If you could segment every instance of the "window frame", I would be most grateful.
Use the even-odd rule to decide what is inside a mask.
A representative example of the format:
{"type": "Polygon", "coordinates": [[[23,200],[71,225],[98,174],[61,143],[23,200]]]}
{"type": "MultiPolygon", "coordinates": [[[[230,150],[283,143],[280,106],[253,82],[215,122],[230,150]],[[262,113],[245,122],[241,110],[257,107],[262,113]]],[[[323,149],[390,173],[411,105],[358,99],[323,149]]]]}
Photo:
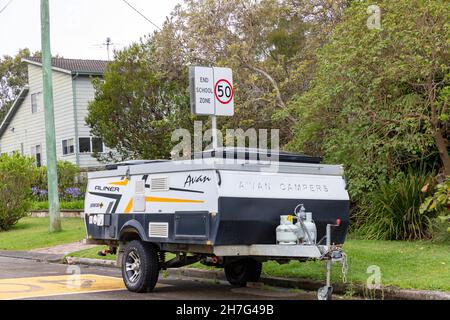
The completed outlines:
{"type": "Polygon", "coordinates": [[[61,140],[62,154],[62,156],[70,156],[75,154],[75,140],[72,136],[71,138],[66,138],[61,140]],[[66,143],[66,147],[64,147],[64,142],[66,142],[67,143],[69,141],[72,140],[72,146],[71,144],[72,150],[72,152],[70,152],[70,149],[68,143],[67,145],[66,143]],[[66,148],[67,149],[68,153],[65,153],[65,148],[66,148]]]}
{"type": "Polygon", "coordinates": [[[34,92],[36,93],[32,93],[30,97],[31,103],[31,114],[35,114],[39,113],[40,109],[39,107],[40,97],[42,96],[42,92],[34,92]],[[33,100],[35,100],[35,104],[34,105],[33,100]],[[35,110],[34,108],[35,105],[35,110]]]}
{"type": "Polygon", "coordinates": [[[42,144],[38,144],[36,145],[32,145],[31,148],[31,153],[35,159],[36,161],[36,165],[37,167],[41,167],[43,166],[42,159],[42,144]],[[39,154],[37,151],[39,147],[39,154]],[[38,153],[39,155],[39,160],[38,157],[38,153]]]}
{"type": "Polygon", "coordinates": [[[79,137],[78,140],[79,140],[78,143],[78,150],[79,154],[91,154],[92,152],[92,141],[91,137],[79,137]],[[81,151],[81,142],[80,140],[83,139],[88,139],[89,141],[89,151],[81,151]]]}
{"type": "Polygon", "coordinates": [[[91,147],[92,153],[104,153],[105,151],[105,146],[103,142],[103,139],[99,138],[92,137],[90,138],[91,140],[91,147]],[[94,145],[93,140],[96,139],[97,139],[101,141],[101,151],[94,151],[94,145]]]}
{"type": "Polygon", "coordinates": [[[79,154],[87,154],[100,153],[104,153],[105,151],[105,146],[103,142],[103,139],[99,138],[82,136],[78,138],[78,150],[79,154]],[[80,139],[89,139],[89,143],[90,151],[88,152],[82,152],[80,147],[81,147],[80,139]],[[101,141],[101,151],[94,152],[94,144],[93,140],[96,139],[97,139],[101,141]]]}

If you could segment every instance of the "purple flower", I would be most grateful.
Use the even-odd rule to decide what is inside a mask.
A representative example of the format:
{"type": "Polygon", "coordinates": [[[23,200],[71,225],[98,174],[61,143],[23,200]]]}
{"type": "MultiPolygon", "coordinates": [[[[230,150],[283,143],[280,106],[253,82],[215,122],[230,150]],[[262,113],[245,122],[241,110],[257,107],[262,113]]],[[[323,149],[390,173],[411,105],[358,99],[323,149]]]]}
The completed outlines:
{"type": "Polygon", "coordinates": [[[66,188],[64,192],[68,195],[74,199],[76,199],[80,197],[82,193],[81,192],[79,188],[73,187],[71,188],[66,188]]]}

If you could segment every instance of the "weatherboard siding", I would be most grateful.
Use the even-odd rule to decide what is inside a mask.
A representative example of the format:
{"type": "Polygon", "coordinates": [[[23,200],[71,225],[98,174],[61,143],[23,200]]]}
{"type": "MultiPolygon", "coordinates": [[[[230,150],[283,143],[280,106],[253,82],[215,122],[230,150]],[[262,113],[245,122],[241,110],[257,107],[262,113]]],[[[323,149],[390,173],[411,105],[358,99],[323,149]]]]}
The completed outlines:
{"type": "MultiPolygon", "coordinates": [[[[89,137],[90,130],[84,120],[87,114],[87,108],[88,102],[94,98],[94,90],[89,77],[79,77],[72,81],[72,75],[68,73],[52,71],[53,87],[56,142],[57,159],[61,160],[65,160],[76,164],[76,155],[63,155],[62,144],[62,140],[71,138],[76,139],[75,126],[74,101],[77,103],[77,117],[79,137],[89,137]],[[74,91],[76,95],[75,100],[73,95],[74,91]]],[[[9,126],[3,135],[0,139],[0,153],[11,153],[15,151],[21,152],[21,145],[23,142],[23,153],[31,156],[32,146],[41,145],[42,155],[42,164],[46,164],[45,124],[43,100],[41,100],[38,112],[33,114],[31,111],[31,94],[42,92],[43,84],[41,67],[28,64],[29,78],[29,91],[22,104],[18,109],[9,126]]],[[[79,159],[79,165],[82,167],[99,166],[99,162],[89,154],[80,154],[79,159]]]]}
{"type": "MultiPolygon", "coordinates": [[[[86,76],[80,76],[75,79],[73,83],[74,87],[74,92],[76,92],[76,107],[77,111],[78,133],[78,137],[86,137],[86,138],[91,136],[91,132],[90,128],[86,123],[85,119],[88,113],[88,107],[89,103],[93,100],[95,96],[95,92],[94,88],[92,84],[92,77],[86,76]]],[[[80,165],[82,167],[90,167],[102,165],[98,161],[89,154],[85,154],[81,153],[79,157],[80,165]]]]}

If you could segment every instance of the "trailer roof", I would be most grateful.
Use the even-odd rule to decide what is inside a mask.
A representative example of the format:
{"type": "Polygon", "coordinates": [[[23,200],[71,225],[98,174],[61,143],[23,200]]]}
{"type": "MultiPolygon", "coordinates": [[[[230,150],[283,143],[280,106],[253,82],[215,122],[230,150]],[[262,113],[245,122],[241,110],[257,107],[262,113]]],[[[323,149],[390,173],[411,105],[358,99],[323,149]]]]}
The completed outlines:
{"type": "Polygon", "coordinates": [[[253,148],[244,148],[229,147],[225,148],[219,148],[207,150],[200,153],[195,153],[193,157],[194,159],[207,158],[232,159],[255,160],[265,160],[296,163],[309,163],[318,164],[321,162],[321,158],[308,155],[284,151],[282,150],[259,149],[253,148]]]}

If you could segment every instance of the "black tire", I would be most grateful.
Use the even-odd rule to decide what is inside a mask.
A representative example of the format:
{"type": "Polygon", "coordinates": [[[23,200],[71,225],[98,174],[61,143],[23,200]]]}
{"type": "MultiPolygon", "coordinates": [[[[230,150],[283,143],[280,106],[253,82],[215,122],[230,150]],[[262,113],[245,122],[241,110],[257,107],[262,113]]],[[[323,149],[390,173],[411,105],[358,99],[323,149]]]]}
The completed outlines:
{"type": "Polygon", "coordinates": [[[229,264],[225,265],[225,274],[228,281],[231,285],[239,287],[245,287],[248,282],[255,282],[259,281],[261,274],[262,267],[262,263],[258,262],[253,259],[244,259],[242,260],[236,261],[229,264]]]}
{"type": "Polygon", "coordinates": [[[158,280],[159,272],[158,250],[152,245],[136,240],[129,243],[126,247],[122,259],[122,275],[125,285],[129,291],[140,293],[147,292],[153,290],[158,280]]]}

